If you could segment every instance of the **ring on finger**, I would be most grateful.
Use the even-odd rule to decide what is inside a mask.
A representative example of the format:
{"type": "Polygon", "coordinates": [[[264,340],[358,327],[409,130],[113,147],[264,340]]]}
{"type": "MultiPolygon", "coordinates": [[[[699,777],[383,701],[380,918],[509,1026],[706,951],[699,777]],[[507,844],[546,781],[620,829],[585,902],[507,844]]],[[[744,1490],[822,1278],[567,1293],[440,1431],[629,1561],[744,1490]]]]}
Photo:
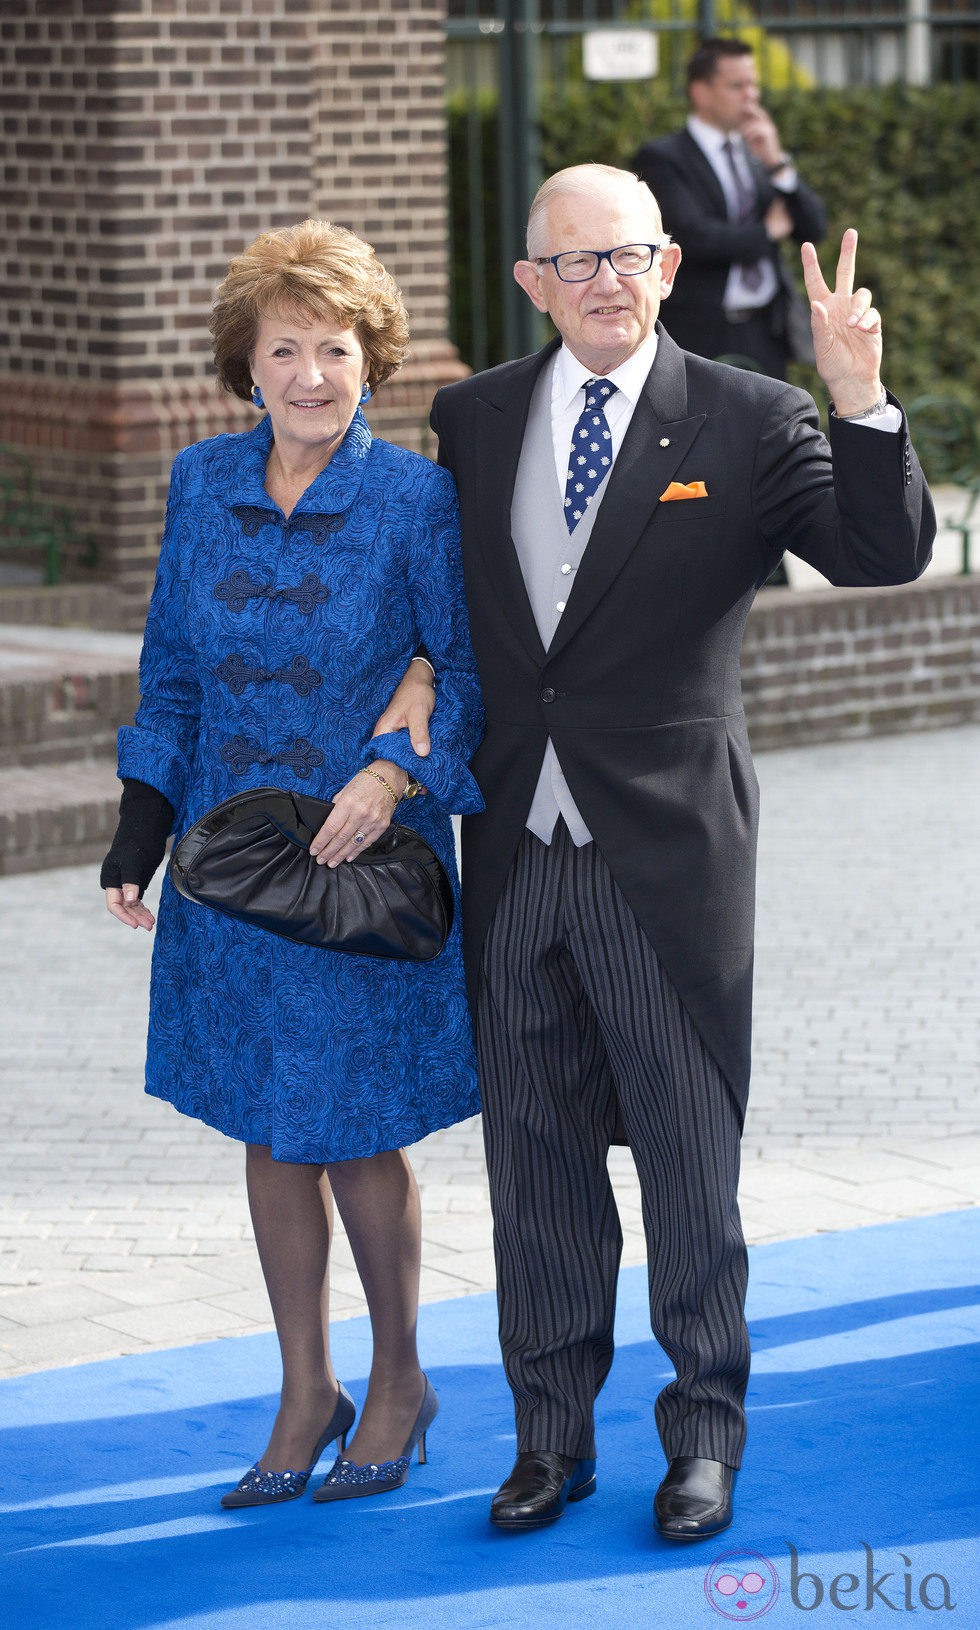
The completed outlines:
{"type": "Polygon", "coordinates": [[[360,845],[364,843],[366,839],[366,832],[359,830],[353,835],[353,841],[356,845],[360,845]]]}

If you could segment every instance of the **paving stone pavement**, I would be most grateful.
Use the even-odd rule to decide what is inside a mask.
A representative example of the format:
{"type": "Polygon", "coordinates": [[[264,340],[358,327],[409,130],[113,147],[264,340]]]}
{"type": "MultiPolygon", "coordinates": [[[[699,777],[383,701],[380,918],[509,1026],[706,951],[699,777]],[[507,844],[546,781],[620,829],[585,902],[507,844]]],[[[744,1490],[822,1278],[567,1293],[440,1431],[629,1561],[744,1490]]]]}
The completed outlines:
{"type": "MultiPolygon", "coordinates": [[[[756,762],[763,791],[756,999],[755,1077],[744,1145],[742,1203],[748,1239],[754,1243],[980,1204],[980,1142],[976,1119],[980,1002],[980,726],[761,754],[756,762]]],[[[0,879],[0,1112],[5,1156],[0,1173],[0,1375],[267,1329],[270,1318],[247,1219],[240,1146],[149,1099],[140,1091],[151,938],[125,930],[104,913],[93,867],[72,868],[0,879]]],[[[424,1300],[488,1290],[494,1284],[489,1214],[478,1119],[417,1144],[412,1157],[424,1193],[424,1300]]],[[[645,1259],[639,1201],[628,1150],[615,1150],[610,1161],[623,1221],[626,1264],[645,1259]]],[[[365,1311],[347,1243],[338,1236],[332,1295],[340,1318],[365,1311]]]]}

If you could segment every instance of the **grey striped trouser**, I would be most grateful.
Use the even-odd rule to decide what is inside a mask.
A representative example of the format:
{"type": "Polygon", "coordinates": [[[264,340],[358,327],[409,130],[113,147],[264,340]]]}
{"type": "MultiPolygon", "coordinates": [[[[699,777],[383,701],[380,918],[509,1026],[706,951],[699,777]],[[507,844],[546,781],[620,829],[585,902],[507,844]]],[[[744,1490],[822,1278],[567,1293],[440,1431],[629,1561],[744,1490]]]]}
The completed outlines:
{"type": "Polygon", "coordinates": [[[560,820],[550,847],[525,831],[496,910],[485,945],[477,1020],[484,1126],[493,1211],[501,1343],[507,1377],[514,1395],[519,1450],[547,1449],[576,1457],[594,1456],[593,1405],[612,1363],[615,1296],[622,1237],[606,1164],[618,1101],[640,1180],[648,1255],[652,1329],[677,1372],[656,1401],[656,1423],[667,1458],[692,1454],[739,1465],[745,1434],[743,1402],[750,1363],[744,1309],[747,1263],[736,1198],[741,1117],[731,1086],[702,1041],[594,843],[576,849],[560,820]]]}

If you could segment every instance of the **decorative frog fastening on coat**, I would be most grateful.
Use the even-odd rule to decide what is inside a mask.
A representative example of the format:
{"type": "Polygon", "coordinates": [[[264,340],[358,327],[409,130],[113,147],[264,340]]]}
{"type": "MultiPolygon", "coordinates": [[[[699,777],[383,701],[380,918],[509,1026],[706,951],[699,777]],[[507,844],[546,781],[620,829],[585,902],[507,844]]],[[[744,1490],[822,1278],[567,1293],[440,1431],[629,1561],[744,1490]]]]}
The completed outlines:
{"type": "Polygon", "coordinates": [[[300,654],[294,655],[288,666],[281,666],[275,669],[248,665],[240,654],[232,653],[215,668],[216,676],[227,685],[233,695],[241,696],[249,684],[276,681],[293,686],[298,696],[306,697],[322,684],[322,675],[311,666],[307,658],[300,654]]]}
{"type": "MultiPolygon", "coordinates": [[[[242,614],[251,598],[293,604],[302,615],[309,616],[329,598],[329,589],[315,573],[306,573],[298,585],[278,587],[254,578],[246,567],[236,569],[214,588],[215,598],[226,603],[231,613],[242,614]]],[[[254,539],[265,526],[274,526],[281,529],[287,539],[306,533],[316,545],[323,545],[330,535],[341,530],[347,520],[344,512],[325,512],[295,513],[284,521],[276,508],[238,503],[230,507],[246,537],[254,539]]]]}
{"type": "Polygon", "coordinates": [[[304,616],[310,616],[318,605],[324,604],[329,598],[330,590],[314,573],[306,574],[299,585],[284,588],[262,583],[252,578],[247,569],[238,568],[228,578],[218,583],[214,590],[215,598],[226,603],[232,613],[242,613],[251,598],[290,603],[304,616]]]}
{"type": "Polygon", "coordinates": [[[286,533],[309,532],[315,544],[323,543],[329,535],[340,530],[345,525],[346,517],[345,513],[331,513],[315,512],[293,514],[283,523],[278,510],[245,504],[232,506],[231,511],[239,521],[246,536],[255,538],[264,525],[280,525],[286,533]]]}
{"type": "Polygon", "coordinates": [[[305,779],[325,762],[325,753],[303,737],[296,737],[291,745],[277,752],[268,752],[255,738],[236,735],[221,746],[220,756],[235,775],[243,775],[254,765],[266,765],[275,764],[290,769],[301,779],[305,779]]]}

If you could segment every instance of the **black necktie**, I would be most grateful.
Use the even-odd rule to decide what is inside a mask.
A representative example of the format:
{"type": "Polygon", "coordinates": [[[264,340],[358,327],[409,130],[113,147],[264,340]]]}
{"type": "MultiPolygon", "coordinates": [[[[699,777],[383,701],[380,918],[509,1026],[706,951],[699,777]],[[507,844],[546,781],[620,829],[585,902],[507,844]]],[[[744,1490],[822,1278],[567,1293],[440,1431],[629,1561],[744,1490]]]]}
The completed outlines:
{"type": "MultiPolygon", "coordinates": [[[[729,138],[722,143],[722,150],[725,155],[733,178],[736,202],[736,219],[741,223],[752,221],[756,218],[756,195],[754,189],[747,184],[736,162],[733,144],[729,138]]],[[[741,270],[743,285],[750,290],[758,290],[762,281],[762,270],[758,263],[742,263],[741,270]]]]}

